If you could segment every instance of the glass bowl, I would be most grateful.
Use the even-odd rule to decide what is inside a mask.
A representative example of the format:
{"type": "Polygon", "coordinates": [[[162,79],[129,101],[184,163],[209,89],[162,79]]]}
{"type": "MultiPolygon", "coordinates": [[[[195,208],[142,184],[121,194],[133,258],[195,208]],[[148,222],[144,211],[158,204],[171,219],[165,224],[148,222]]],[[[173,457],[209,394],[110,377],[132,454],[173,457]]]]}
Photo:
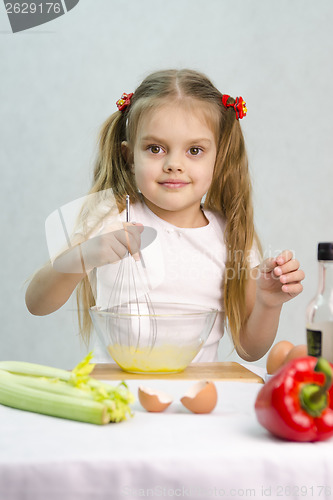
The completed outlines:
{"type": "Polygon", "coordinates": [[[147,305],[147,303],[134,303],[103,310],[93,306],[90,310],[90,315],[99,338],[114,361],[126,372],[154,374],[167,373],[174,373],[183,371],[196,356],[209,336],[217,315],[218,310],[196,305],[173,303],[155,303],[147,305]]]}

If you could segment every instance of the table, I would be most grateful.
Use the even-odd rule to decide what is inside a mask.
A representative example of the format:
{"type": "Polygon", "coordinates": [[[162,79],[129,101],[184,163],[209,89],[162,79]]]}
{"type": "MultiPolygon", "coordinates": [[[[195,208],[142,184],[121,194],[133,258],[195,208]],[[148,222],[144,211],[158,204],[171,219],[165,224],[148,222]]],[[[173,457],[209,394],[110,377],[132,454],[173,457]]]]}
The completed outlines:
{"type": "Polygon", "coordinates": [[[258,424],[254,412],[254,401],[262,384],[254,382],[215,380],[219,399],[216,409],[209,415],[194,415],[184,408],[179,400],[194,382],[187,380],[149,379],[145,382],[137,379],[128,379],[128,386],[136,396],[139,384],[166,391],[174,397],[174,403],[162,414],[147,413],[137,401],[133,406],[135,416],[125,422],[100,427],[16,410],[0,405],[0,500],[113,500],[147,498],[199,498],[207,500],[211,498],[235,499],[244,498],[294,498],[331,499],[333,495],[333,441],[318,443],[293,443],[280,441],[271,436],[258,424]]]}

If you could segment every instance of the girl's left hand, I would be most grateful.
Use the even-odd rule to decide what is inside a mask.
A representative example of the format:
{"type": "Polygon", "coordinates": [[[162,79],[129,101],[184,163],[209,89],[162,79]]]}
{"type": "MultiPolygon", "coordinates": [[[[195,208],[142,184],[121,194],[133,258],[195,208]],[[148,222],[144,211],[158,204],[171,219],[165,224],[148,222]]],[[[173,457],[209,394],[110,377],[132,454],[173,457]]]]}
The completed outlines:
{"type": "Polygon", "coordinates": [[[300,263],[295,259],[293,259],[293,255],[291,251],[285,250],[275,258],[268,258],[259,266],[260,274],[257,286],[257,292],[259,300],[267,306],[271,307],[280,306],[284,303],[297,296],[303,289],[301,282],[305,276],[304,272],[300,268],[300,263]]]}

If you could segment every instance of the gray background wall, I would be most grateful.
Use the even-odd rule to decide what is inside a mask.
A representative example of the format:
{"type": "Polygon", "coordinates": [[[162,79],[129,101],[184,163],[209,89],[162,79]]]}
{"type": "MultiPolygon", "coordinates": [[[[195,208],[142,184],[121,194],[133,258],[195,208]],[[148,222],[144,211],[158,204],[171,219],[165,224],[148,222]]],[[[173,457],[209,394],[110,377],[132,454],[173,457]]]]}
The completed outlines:
{"type": "MultiPolygon", "coordinates": [[[[51,364],[70,369],[86,351],[79,341],[74,302],[70,301],[59,311],[47,317],[34,317],[24,308],[25,280],[48,259],[44,228],[45,219],[56,208],[86,193],[89,187],[99,125],[115,108],[115,102],[123,91],[130,92],[150,71],[170,67],[188,67],[205,72],[223,92],[243,96],[248,103],[248,116],[242,122],[253,176],[256,223],[266,254],[275,254],[279,249],[292,248],[307,274],[304,293],[284,306],[277,340],[288,338],[295,343],[305,343],[304,309],[317,288],[316,242],[333,239],[332,220],[332,112],[333,42],[332,29],[333,3],[329,0],[216,0],[201,1],[185,0],[81,0],[73,10],[52,22],[24,32],[12,34],[4,7],[0,5],[0,88],[1,146],[0,151],[1,283],[0,287],[1,317],[0,359],[16,359],[51,364]]],[[[235,354],[230,355],[231,345],[226,337],[220,345],[220,360],[238,359],[235,354]]]]}

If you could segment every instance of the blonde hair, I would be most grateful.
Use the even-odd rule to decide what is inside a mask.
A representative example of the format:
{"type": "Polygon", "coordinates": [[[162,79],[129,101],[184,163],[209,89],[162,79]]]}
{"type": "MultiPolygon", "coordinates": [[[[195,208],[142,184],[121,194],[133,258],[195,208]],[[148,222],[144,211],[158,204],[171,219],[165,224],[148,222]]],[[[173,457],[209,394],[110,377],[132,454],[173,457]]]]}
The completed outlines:
{"type": "MultiPolygon", "coordinates": [[[[249,254],[255,241],[260,251],[260,243],[254,230],[251,184],[243,134],[234,109],[230,107],[226,108],[222,103],[222,95],[205,75],[191,70],[161,70],[148,76],[134,92],[130,105],[124,112],[117,111],[108,118],[101,128],[99,139],[99,149],[94,171],[93,185],[90,193],[112,188],[119,210],[124,210],[125,195],[129,193],[132,204],[140,199],[129,164],[122,154],[121,143],[126,140],[133,147],[140,121],[146,112],[173,100],[190,106],[199,101],[205,105],[200,107],[216,133],[217,153],[212,182],[204,203],[204,208],[219,212],[225,220],[226,226],[224,237],[227,250],[226,270],[224,282],[224,310],[228,328],[231,334],[234,345],[239,353],[245,353],[240,344],[240,331],[246,320],[245,289],[249,274],[249,254]]],[[[87,277],[80,283],[77,294],[78,304],[82,303],[83,308],[79,314],[79,324],[83,336],[88,340],[91,324],[88,308],[94,304],[94,297],[87,277]]],[[[229,98],[228,103],[234,103],[233,99],[229,98]]]]}

